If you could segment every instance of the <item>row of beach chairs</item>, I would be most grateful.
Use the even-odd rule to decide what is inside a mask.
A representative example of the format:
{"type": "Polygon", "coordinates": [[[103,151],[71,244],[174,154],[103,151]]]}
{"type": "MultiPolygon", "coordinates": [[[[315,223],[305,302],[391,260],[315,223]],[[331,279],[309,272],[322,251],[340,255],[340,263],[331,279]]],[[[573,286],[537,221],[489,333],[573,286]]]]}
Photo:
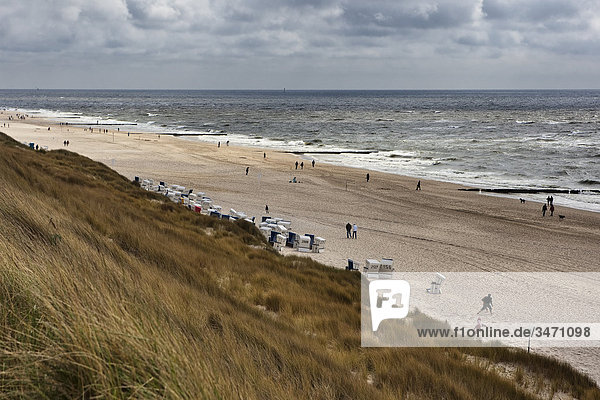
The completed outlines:
{"type": "Polygon", "coordinates": [[[325,248],[325,239],[311,234],[299,235],[291,230],[291,221],[282,218],[278,218],[263,216],[259,228],[261,232],[273,245],[276,250],[281,251],[284,247],[288,247],[296,249],[300,252],[306,252],[321,253],[325,248]]]}
{"type": "Polygon", "coordinates": [[[174,202],[182,205],[196,212],[222,219],[234,220],[241,219],[254,223],[254,217],[251,218],[242,212],[230,208],[229,213],[224,213],[221,206],[214,204],[212,199],[203,192],[194,192],[194,189],[188,188],[178,185],[169,185],[162,181],[157,184],[151,179],[141,179],[136,176],[135,181],[143,188],[150,191],[162,194],[174,202]]]}
{"type": "MultiPolygon", "coordinates": [[[[245,213],[231,208],[227,214],[223,211],[221,206],[214,204],[212,199],[203,192],[194,192],[194,189],[187,188],[179,185],[168,185],[163,181],[159,181],[157,185],[152,179],[141,179],[136,176],[135,181],[144,189],[164,195],[174,202],[181,204],[196,212],[222,219],[235,220],[241,219],[255,224],[255,217],[250,217],[245,213]]],[[[289,247],[294,248],[301,252],[306,252],[321,253],[325,248],[325,239],[311,234],[300,235],[291,231],[291,221],[280,218],[276,218],[268,216],[263,216],[259,228],[261,232],[268,240],[276,250],[280,251],[285,247],[289,247]]]]}

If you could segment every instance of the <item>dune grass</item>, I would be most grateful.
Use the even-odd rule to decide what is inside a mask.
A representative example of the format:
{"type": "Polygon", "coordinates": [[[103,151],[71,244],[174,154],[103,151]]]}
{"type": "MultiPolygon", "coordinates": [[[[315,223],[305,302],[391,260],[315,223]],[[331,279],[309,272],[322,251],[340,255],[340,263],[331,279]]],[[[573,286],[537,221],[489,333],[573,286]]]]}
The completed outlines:
{"type": "Polygon", "coordinates": [[[67,151],[34,152],[0,133],[0,398],[54,398],[285,399],[388,399],[407,398],[530,399],[539,397],[521,387],[522,378],[509,380],[467,357],[512,364],[541,376],[561,390],[579,398],[599,399],[600,393],[592,381],[566,365],[554,360],[507,349],[372,349],[360,347],[360,282],[358,274],[328,268],[307,258],[279,256],[270,250],[254,226],[245,222],[232,223],[192,213],[136,186],[105,166],[67,151]]]}

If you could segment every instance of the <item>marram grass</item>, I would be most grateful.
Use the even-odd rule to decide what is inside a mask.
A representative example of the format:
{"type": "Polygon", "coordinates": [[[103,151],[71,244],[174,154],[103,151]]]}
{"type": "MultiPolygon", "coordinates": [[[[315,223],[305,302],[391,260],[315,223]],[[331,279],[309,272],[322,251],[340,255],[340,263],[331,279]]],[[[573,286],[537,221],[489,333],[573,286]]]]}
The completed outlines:
{"type": "Polygon", "coordinates": [[[271,399],[522,399],[545,398],[559,391],[581,399],[600,399],[600,393],[591,380],[556,360],[505,349],[364,349],[360,347],[359,275],[329,268],[305,258],[280,256],[271,251],[253,226],[245,223],[231,223],[192,213],[141,189],[103,165],[66,151],[34,152],[0,134],[0,398],[70,399],[74,398],[271,399]],[[496,365],[515,365],[515,376],[500,373],[496,365]],[[532,375],[539,384],[527,387],[532,375]]]}

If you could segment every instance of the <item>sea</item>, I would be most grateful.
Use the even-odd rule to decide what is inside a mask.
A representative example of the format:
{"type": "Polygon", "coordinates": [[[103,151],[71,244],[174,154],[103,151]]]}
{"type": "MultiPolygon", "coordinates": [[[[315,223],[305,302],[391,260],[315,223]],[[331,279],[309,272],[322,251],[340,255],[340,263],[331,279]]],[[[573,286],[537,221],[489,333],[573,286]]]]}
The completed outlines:
{"type": "MultiPolygon", "coordinates": [[[[477,188],[560,189],[581,190],[577,193],[554,194],[554,204],[600,212],[600,90],[493,90],[419,91],[304,91],[297,90],[253,91],[154,90],[0,90],[0,108],[14,110],[73,124],[117,124],[121,132],[182,133],[181,140],[219,142],[304,153],[302,157],[308,160],[399,174],[421,179],[433,179],[461,184],[477,188]]],[[[507,195],[543,202],[548,193],[507,195]]]]}

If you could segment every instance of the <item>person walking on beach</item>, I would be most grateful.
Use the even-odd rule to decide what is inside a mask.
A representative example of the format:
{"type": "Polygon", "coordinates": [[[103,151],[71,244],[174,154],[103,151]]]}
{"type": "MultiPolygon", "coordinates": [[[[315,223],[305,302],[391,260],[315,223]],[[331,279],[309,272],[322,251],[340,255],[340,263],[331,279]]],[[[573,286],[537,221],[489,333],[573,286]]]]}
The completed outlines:
{"type": "Polygon", "coordinates": [[[269,213],[269,209],[268,205],[265,205],[265,213],[269,214],[267,213],[269,213]]]}
{"type": "Polygon", "coordinates": [[[347,238],[351,238],[351,235],[352,225],[348,222],[346,225],[347,238]]]}
{"type": "Polygon", "coordinates": [[[488,310],[492,315],[492,309],[493,305],[492,296],[493,295],[489,294],[488,295],[482,298],[483,305],[481,309],[477,314],[481,313],[483,311],[488,310]]]}
{"type": "Polygon", "coordinates": [[[301,169],[302,170],[303,170],[304,164],[302,161],[300,165],[301,169]]]}
{"type": "Polygon", "coordinates": [[[548,208],[546,204],[543,204],[542,209],[542,216],[545,217],[546,212],[548,208]]]}
{"type": "Polygon", "coordinates": [[[314,169],[315,165],[315,161],[313,158],[312,162],[312,166],[314,169]]]}
{"type": "Polygon", "coordinates": [[[550,216],[553,216],[554,210],[554,204],[553,206],[552,201],[549,209],[550,211],[550,216]]]}
{"type": "Polygon", "coordinates": [[[221,144],[219,140],[218,145],[218,147],[219,149],[221,144]]]}
{"type": "Polygon", "coordinates": [[[266,152],[263,153],[263,158],[266,159],[266,152]]]}
{"type": "Polygon", "coordinates": [[[297,160],[295,163],[295,167],[296,171],[298,168],[298,164],[299,164],[297,160]]]}
{"type": "Polygon", "coordinates": [[[421,181],[419,180],[417,184],[416,188],[417,192],[419,190],[421,190],[421,181]]]}
{"type": "Polygon", "coordinates": [[[356,222],[354,225],[353,223],[352,232],[352,237],[353,239],[357,239],[357,232],[358,228],[356,222]]]}
{"type": "Polygon", "coordinates": [[[246,167],[245,174],[248,175],[249,169],[249,167],[246,167]]]}
{"type": "Polygon", "coordinates": [[[553,196],[550,196],[550,206],[553,206],[553,196]]]}
{"type": "Polygon", "coordinates": [[[366,182],[368,183],[370,179],[370,175],[368,172],[366,175],[366,182]]]}

